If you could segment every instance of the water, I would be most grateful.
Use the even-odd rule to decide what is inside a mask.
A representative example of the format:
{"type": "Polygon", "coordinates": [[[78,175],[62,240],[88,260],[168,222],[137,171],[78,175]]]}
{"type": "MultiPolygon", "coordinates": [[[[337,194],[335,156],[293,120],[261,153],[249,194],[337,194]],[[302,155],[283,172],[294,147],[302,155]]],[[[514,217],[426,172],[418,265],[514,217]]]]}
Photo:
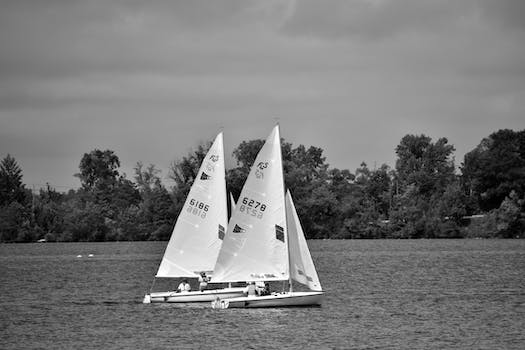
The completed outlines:
{"type": "Polygon", "coordinates": [[[28,244],[0,245],[0,348],[7,349],[259,349],[273,348],[320,349],[525,349],[525,240],[374,240],[370,241],[308,241],[326,294],[323,307],[280,309],[237,309],[213,310],[208,305],[142,304],[142,297],[149,288],[167,242],[28,244]]]}

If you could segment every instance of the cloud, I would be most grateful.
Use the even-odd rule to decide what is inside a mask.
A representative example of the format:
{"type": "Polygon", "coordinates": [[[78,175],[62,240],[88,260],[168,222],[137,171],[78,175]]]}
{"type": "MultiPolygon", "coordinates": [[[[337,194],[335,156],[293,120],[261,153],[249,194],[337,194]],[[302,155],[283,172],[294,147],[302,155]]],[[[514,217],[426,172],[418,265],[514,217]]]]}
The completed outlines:
{"type": "Polygon", "coordinates": [[[525,13],[525,2],[521,0],[504,0],[498,1],[484,0],[479,2],[483,16],[489,20],[493,20],[500,26],[516,30],[522,32],[521,35],[523,35],[525,31],[525,23],[524,19],[525,13]]]}
{"type": "Polygon", "coordinates": [[[342,1],[235,0],[213,1],[46,0],[38,1],[17,0],[0,2],[0,150],[24,156],[22,160],[36,175],[43,158],[54,164],[69,160],[67,168],[76,170],[81,155],[96,147],[114,149],[129,170],[136,161],[152,162],[162,168],[223,127],[230,150],[243,140],[264,137],[276,117],[280,117],[284,137],[291,142],[322,147],[331,165],[354,170],[362,160],[393,163],[393,148],[405,133],[425,133],[434,138],[448,137],[460,153],[500,127],[515,127],[523,116],[525,96],[525,44],[518,14],[522,9],[521,2],[472,0],[449,1],[396,0],[342,1]]]}
{"type": "Polygon", "coordinates": [[[236,0],[220,1],[109,1],[99,0],[77,1],[20,1],[3,2],[0,6],[0,45],[2,49],[0,56],[0,76],[7,77],[33,76],[52,77],[102,71],[126,73],[136,71],[164,72],[169,69],[174,72],[193,73],[205,68],[191,60],[217,50],[245,45],[248,37],[260,23],[271,23],[282,1],[265,2],[236,0]]]}
{"type": "Polygon", "coordinates": [[[313,0],[296,2],[295,11],[283,28],[286,33],[293,35],[317,36],[327,38],[332,37],[337,38],[356,37],[368,40],[375,40],[395,37],[397,34],[409,31],[420,31],[431,32],[443,26],[455,25],[472,10],[472,4],[467,1],[449,1],[445,4],[441,1],[405,0],[355,0],[351,1],[331,0],[321,2],[313,0]]]}

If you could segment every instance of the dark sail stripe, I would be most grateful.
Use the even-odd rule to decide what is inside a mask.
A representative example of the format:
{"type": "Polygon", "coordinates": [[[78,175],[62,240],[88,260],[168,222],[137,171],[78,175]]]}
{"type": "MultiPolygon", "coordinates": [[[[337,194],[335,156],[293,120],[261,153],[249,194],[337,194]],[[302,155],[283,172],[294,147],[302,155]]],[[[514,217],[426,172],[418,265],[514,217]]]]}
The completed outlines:
{"type": "Polygon", "coordinates": [[[221,225],[219,225],[218,236],[220,240],[223,240],[225,236],[225,228],[221,225]]]}
{"type": "Polygon", "coordinates": [[[284,242],[284,228],[278,225],[275,225],[276,233],[276,239],[282,242],[284,242]]]}

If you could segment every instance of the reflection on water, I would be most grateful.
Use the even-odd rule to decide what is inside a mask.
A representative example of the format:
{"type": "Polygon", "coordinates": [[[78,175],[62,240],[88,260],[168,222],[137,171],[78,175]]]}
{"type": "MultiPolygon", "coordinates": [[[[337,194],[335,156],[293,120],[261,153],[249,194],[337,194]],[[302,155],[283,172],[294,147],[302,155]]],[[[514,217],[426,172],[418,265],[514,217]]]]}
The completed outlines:
{"type": "Polygon", "coordinates": [[[141,304],[143,296],[149,288],[167,242],[39,244],[0,245],[0,290],[1,294],[0,337],[3,349],[40,348],[67,349],[78,348],[133,349],[214,348],[234,349],[263,348],[339,349],[344,348],[508,349],[521,349],[525,343],[525,240],[378,240],[374,241],[309,241],[313,258],[326,293],[323,306],[318,308],[212,310],[209,305],[141,304]]]}

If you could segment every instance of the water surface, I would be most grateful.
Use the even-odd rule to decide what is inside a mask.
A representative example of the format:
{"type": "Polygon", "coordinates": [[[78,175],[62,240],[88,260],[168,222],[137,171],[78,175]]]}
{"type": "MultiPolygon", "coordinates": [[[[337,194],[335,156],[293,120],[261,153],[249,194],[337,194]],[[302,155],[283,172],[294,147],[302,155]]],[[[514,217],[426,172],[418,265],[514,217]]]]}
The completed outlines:
{"type": "Polygon", "coordinates": [[[304,349],[523,349],[525,345],[525,240],[330,240],[308,242],[326,295],[322,307],[305,308],[213,310],[208,305],[142,304],[143,293],[149,289],[167,242],[0,244],[0,348],[5,349],[170,349],[176,348],[235,349],[287,348],[304,349]]]}

